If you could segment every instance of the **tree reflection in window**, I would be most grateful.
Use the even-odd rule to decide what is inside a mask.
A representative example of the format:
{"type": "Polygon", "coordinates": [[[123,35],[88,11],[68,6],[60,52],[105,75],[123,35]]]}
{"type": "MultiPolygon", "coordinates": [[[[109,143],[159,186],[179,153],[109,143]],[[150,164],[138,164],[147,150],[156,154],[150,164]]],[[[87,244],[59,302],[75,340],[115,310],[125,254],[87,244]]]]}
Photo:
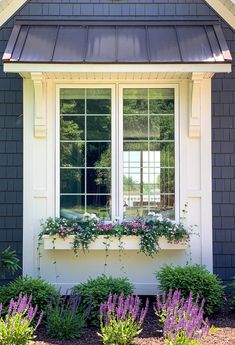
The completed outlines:
{"type": "Polygon", "coordinates": [[[61,89],[60,98],[60,183],[61,198],[60,199],[61,215],[66,217],[79,216],[85,212],[94,213],[103,218],[110,219],[111,209],[111,204],[110,200],[111,196],[111,89],[92,89],[61,89]]]}
{"type": "Polygon", "coordinates": [[[123,179],[124,209],[126,218],[145,215],[151,211],[162,213],[171,218],[175,218],[175,156],[174,152],[175,148],[174,141],[174,89],[127,88],[123,90],[123,144],[124,149],[123,164],[123,179]]]}

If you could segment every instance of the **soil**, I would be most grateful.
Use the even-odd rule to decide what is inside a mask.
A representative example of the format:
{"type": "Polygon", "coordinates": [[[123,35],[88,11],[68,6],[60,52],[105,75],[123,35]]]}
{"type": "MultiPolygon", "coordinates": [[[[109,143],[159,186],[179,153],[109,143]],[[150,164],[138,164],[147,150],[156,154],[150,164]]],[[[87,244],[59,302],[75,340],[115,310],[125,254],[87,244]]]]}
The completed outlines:
{"type": "MultiPolygon", "coordinates": [[[[235,312],[231,310],[231,309],[228,303],[222,312],[216,314],[213,318],[210,319],[211,326],[212,325],[218,329],[211,334],[204,340],[204,344],[209,345],[235,345],[235,312]]],[[[97,335],[97,328],[89,328],[85,329],[83,334],[80,339],[72,341],[62,341],[49,339],[46,335],[45,330],[41,327],[38,332],[37,340],[31,344],[34,345],[102,345],[102,343],[97,335]]],[[[158,326],[156,317],[154,314],[153,310],[150,310],[144,323],[143,331],[140,336],[135,342],[136,345],[164,345],[164,342],[161,336],[160,327],[158,326]]]]}

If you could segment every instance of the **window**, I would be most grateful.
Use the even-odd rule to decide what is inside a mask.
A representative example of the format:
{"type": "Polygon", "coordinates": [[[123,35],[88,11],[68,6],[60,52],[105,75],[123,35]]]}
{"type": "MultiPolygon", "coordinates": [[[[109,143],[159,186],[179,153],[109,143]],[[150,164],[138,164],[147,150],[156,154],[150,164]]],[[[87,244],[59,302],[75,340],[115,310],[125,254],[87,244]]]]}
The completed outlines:
{"type": "Polygon", "coordinates": [[[113,87],[101,87],[64,87],[60,89],[60,212],[62,216],[71,217],[88,212],[108,220],[115,216],[130,218],[137,216],[147,215],[150,211],[163,213],[174,220],[175,216],[175,88],[166,88],[125,86],[119,87],[119,92],[113,87]]]}

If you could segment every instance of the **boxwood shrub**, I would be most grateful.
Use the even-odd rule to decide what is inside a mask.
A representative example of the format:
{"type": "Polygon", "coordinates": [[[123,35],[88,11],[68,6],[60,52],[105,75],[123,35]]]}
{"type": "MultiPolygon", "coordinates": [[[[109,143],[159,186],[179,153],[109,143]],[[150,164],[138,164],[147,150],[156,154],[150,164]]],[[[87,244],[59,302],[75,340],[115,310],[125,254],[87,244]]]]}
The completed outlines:
{"type": "Polygon", "coordinates": [[[205,312],[209,315],[221,307],[223,303],[224,297],[224,287],[220,279],[215,275],[209,272],[204,266],[197,265],[177,266],[175,267],[167,265],[161,268],[156,274],[157,278],[159,279],[160,285],[161,290],[167,293],[170,289],[177,290],[177,289],[181,290],[182,295],[187,299],[191,290],[195,299],[198,295],[200,299],[205,298],[206,302],[205,308],[205,312]]]}
{"type": "Polygon", "coordinates": [[[2,303],[4,308],[8,305],[11,299],[17,300],[20,293],[30,296],[32,293],[32,306],[38,305],[38,309],[41,313],[41,311],[45,311],[50,301],[54,298],[56,299],[58,295],[58,291],[55,287],[43,280],[39,278],[35,279],[28,277],[20,277],[6,285],[0,287],[0,303],[2,303]]]}
{"type": "Polygon", "coordinates": [[[119,294],[123,293],[125,297],[133,293],[133,286],[128,279],[124,278],[114,278],[110,276],[101,275],[94,279],[89,279],[85,282],[75,286],[75,291],[77,290],[81,294],[82,300],[81,304],[84,311],[90,303],[91,307],[90,313],[87,321],[91,324],[96,326],[99,324],[99,320],[100,304],[105,302],[108,297],[110,292],[113,294],[119,294]]]}

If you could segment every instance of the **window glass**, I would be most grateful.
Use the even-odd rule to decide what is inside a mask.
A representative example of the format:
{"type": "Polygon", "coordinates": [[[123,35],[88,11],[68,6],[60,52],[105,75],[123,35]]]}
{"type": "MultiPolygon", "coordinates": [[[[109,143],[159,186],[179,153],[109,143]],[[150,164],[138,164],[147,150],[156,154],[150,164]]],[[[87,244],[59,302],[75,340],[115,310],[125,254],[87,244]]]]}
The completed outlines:
{"type": "Polygon", "coordinates": [[[174,89],[168,88],[123,88],[123,109],[115,114],[116,120],[112,123],[112,109],[111,88],[93,88],[61,88],[60,93],[60,208],[61,216],[68,217],[77,217],[86,212],[93,213],[106,220],[110,220],[112,216],[111,206],[115,204],[115,209],[119,211],[114,216],[119,216],[124,209],[124,217],[128,219],[138,216],[144,216],[151,212],[161,213],[170,218],[175,219],[175,108],[174,89]],[[116,171],[117,180],[112,182],[112,162],[118,161],[123,158],[122,172],[123,178],[123,185],[119,186],[119,175],[116,171]],[[112,130],[119,139],[121,128],[115,128],[116,121],[123,112],[123,151],[118,139],[113,138],[117,142],[112,142],[112,130]],[[116,156],[112,161],[112,148],[113,148],[116,156]],[[122,188],[123,192],[123,199],[119,196],[122,188]]]}
{"type": "Polygon", "coordinates": [[[129,88],[123,90],[123,194],[124,214],[126,218],[130,218],[147,215],[150,211],[164,214],[164,215],[173,219],[175,218],[175,161],[174,152],[175,148],[174,141],[174,89],[139,89],[129,88]]]}
{"type": "Polygon", "coordinates": [[[77,217],[86,212],[93,213],[102,218],[106,219],[110,219],[111,215],[111,89],[101,88],[95,88],[87,89],[61,89],[60,94],[60,208],[61,216],[68,217],[77,217]]]}

